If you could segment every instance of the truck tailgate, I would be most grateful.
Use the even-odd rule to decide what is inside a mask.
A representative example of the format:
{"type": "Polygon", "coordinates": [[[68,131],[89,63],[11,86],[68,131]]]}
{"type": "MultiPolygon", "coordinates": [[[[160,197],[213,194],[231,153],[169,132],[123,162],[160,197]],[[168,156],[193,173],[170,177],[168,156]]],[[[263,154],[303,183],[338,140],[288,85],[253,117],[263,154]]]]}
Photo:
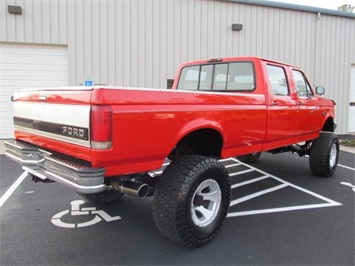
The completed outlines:
{"type": "MultiPolygon", "coordinates": [[[[13,99],[14,103],[14,125],[16,138],[20,139],[27,135],[35,136],[77,145],[90,148],[90,101],[92,92],[92,88],[78,87],[69,87],[65,88],[28,90],[20,90],[16,92],[13,99]]],[[[41,140],[38,138],[38,143],[32,137],[31,141],[33,144],[41,144],[41,140]]]]}

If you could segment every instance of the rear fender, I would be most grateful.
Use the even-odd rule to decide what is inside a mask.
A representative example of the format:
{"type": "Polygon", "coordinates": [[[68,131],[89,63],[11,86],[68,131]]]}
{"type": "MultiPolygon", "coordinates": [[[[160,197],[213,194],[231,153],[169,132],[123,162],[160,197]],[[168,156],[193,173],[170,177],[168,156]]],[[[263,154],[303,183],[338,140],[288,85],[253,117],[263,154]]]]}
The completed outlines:
{"type": "Polygon", "coordinates": [[[222,131],[223,133],[223,129],[222,126],[217,122],[200,118],[189,122],[189,123],[185,124],[183,128],[177,133],[175,138],[171,146],[171,150],[172,152],[175,148],[180,142],[182,140],[186,137],[192,133],[197,132],[204,129],[212,130],[216,132],[221,136],[222,142],[222,148],[223,146],[223,139],[224,137],[222,131]]]}

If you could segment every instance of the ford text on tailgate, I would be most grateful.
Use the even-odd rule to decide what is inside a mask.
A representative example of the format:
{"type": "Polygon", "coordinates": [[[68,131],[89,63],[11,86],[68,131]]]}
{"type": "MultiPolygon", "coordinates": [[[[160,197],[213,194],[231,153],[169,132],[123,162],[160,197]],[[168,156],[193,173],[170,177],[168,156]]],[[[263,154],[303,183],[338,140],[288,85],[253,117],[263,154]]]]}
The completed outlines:
{"type": "Polygon", "coordinates": [[[183,64],[177,72],[172,90],[127,88],[123,87],[97,87],[89,88],[77,87],[18,90],[13,97],[14,107],[15,140],[6,142],[6,155],[21,164],[35,182],[58,182],[74,190],[88,200],[101,203],[110,203],[118,200],[125,194],[141,197],[153,196],[153,217],[160,232],[175,242],[192,247],[202,246],[214,238],[222,226],[229,209],[231,187],[227,171],[218,159],[235,156],[247,163],[255,163],[263,152],[292,152],[302,156],[309,155],[310,169],[314,175],[327,177],[332,176],[337,166],[339,151],[339,142],[335,133],[334,102],[323,97],[324,87],[313,89],[302,70],[296,67],[256,57],[242,57],[197,61],[183,64]],[[167,159],[171,162],[160,176],[152,172],[160,168],[167,159]]]}

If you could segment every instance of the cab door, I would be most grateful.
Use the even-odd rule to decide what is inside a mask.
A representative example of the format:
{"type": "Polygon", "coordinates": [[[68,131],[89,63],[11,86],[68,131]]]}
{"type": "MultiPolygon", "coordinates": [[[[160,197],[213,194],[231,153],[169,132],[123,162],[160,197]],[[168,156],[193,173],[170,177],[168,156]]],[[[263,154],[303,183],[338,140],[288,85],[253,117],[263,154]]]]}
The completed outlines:
{"type": "Polygon", "coordinates": [[[266,68],[268,78],[269,96],[270,102],[268,108],[268,119],[266,139],[264,144],[266,149],[271,149],[285,145],[289,143],[289,139],[296,134],[295,125],[297,114],[297,109],[296,102],[291,93],[290,86],[286,73],[286,69],[281,65],[267,63],[266,68]]]}
{"type": "Polygon", "coordinates": [[[297,116],[295,125],[297,129],[298,135],[306,135],[318,132],[322,126],[321,124],[323,120],[322,112],[319,107],[318,98],[314,96],[314,94],[304,73],[297,69],[292,69],[292,73],[294,85],[297,93],[296,103],[297,107],[297,116]]]}

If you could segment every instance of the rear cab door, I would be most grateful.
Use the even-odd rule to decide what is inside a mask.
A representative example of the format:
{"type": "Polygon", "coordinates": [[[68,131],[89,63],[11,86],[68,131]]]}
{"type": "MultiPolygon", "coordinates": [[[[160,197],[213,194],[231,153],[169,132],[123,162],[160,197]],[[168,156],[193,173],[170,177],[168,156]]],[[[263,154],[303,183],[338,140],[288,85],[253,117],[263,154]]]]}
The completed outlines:
{"type": "Polygon", "coordinates": [[[176,77],[173,89],[180,91],[181,95],[186,94],[183,98],[187,100],[187,93],[199,100],[194,103],[193,109],[203,111],[196,117],[203,117],[203,120],[210,120],[212,125],[216,121],[220,126],[224,141],[224,145],[222,153],[222,157],[227,157],[261,151],[263,142],[265,138],[266,123],[267,115],[266,104],[265,85],[261,68],[260,59],[253,57],[241,57],[237,58],[214,59],[203,61],[190,62],[181,66],[176,77]]]}

